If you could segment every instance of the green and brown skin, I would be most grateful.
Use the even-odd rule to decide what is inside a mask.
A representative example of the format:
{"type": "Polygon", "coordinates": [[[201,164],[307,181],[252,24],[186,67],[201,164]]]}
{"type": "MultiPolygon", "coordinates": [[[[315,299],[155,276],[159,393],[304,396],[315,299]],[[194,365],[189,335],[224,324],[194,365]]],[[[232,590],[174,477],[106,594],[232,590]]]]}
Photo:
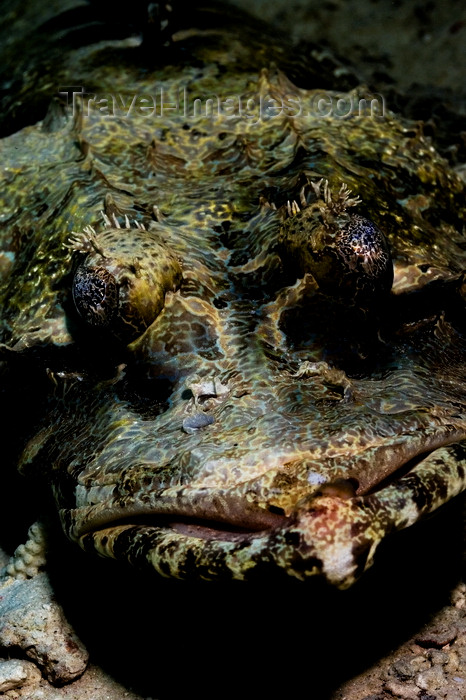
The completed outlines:
{"type": "MultiPolygon", "coordinates": [[[[377,545],[390,531],[408,526],[461,492],[466,485],[466,320],[464,302],[466,186],[423,136],[421,126],[390,115],[377,119],[365,114],[345,119],[276,115],[264,120],[187,118],[174,112],[162,120],[134,110],[129,118],[108,119],[92,109],[88,117],[47,120],[4,139],[0,144],[2,166],[1,210],[7,259],[2,292],[5,356],[33,356],[50,376],[50,412],[24,449],[19,468],[51,483],[65,532],[84,548],[180,578],[246,578],[283,573],[302,579],[320,573],[340,588],[350,585],[371,563],[377,545]],[[351,288],[336,282],[334,299],[327,265],[320,280],[315,254],[301,252],[322,224],[338,233],[354,213],[385,233],[394,267],[394,287],[363,285],[354,298],[345,298],[351,288]],[[136,292],[130,305],[130,331],[115,304],[106,324],[88,324],[73,306],[73,275],[84,266],[108,270],[108,259],[129,288],[139,283],[142,266],[156,296],[164,295],[164,307],[151,324],[136,292]],[[327,179],[335,200],[343,184],[361,201],[335,218],[312,184],[327,179]],[[286,201],[298,201],[304,185],[305,202],[300,212],[287,212],[286,201]],[[75,239],[89,225],[95,230],[94,247],[85,236],[75,239]],[[152,267],[151,254],[156,248],[161,255],[152,267]]],[[[309,104],[317,92],[294,85],[286,74],[286,48],[268,42],[242,20],[215,31],[210,14],[209,29],[175,33],[173,46],[190,60],[160,62],[150,71],[138,49],[127,45],[105,62],[106,47],[92,45],[64,66],[73,80],[102,93],[154,93],[155,85],[171,95],[186,86],[191,96],[297,97],[309,104]]],[[[320,66],[309,59],[311,77],[320,66]]]]}

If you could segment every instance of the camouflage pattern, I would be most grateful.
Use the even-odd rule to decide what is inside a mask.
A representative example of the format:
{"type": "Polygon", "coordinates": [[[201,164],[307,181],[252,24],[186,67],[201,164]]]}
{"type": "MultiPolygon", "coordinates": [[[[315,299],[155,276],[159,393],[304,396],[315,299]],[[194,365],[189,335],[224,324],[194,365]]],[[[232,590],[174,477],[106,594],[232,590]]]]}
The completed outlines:
{"type": "Polygon", "coordinates": [[[3,285],[1,291],[4,359],[31,358],[50,381],[47,415],[21,454],[20,469],[51,484],[65,533],[85,548],[178,578],[246,578],[284,573],[302,579],[320,573],[339,588],[349,586],[372,562],[377,545],[389,532],[408,526],[457,495],[466,486],[465,184],[422,134],[422,125],[370,107],[364,85],[346,91],[322,89],[318,77],[333,75],[317,56],[293,57],[283,45],[240,16],[217,28],[217,13],[206,10],[195,28],[174,33],[172,46],[152,64],[133,38],[110,50],[107,45],[90,44],[64,58],[57,76],[96,95],[52,104],[46,119],[1,140],[2,178],[3,285]],[[325,256],[315,249],[325,232],[325,256]]]}

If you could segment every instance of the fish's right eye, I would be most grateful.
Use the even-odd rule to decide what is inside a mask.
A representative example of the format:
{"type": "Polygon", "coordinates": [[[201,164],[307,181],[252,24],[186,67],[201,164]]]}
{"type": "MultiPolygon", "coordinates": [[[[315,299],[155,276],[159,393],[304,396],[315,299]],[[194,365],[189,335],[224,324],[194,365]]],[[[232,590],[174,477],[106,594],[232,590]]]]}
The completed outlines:
{"type": "Polygon", "coordinates": [[[119,288],[114,276],[104,267],[88,267],[80,264],[75,273],[72,288],[73,299],[76,309],[83,320],[91,326],[105,328],[109,326],[117,313],[119,302],[119,288]]]}
{"type": "Polygon", "coordinates": [[[76,310],[84,322],[92,328],[100,329],[126,343],[132,342],[150,326],[164,309],[166,292],[178,290],[182,277],[181,266],[176,256],[165,244],[160,236],[139,226],[133,229],[128,222],[127,227],[111,226],[98,234],[89,227],[81,234],[75,234],[69,246],[77,253],[84,257],[76,269],[72,284],[72,294],[76,310]]]}

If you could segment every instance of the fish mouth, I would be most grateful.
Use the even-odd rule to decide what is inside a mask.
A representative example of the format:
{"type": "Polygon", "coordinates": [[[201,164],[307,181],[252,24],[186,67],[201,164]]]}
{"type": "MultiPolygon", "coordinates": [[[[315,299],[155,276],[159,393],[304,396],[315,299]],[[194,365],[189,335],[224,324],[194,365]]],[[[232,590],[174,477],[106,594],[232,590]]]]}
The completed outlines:
{"type": "MultiPolygon", "coordinates": [[[[101,503],[76,510],[72,515],[74,523],[71,538],[78,541],[89,533],[127,525],[139,526],[174,532],[179,536],[211,541],[239,542],[262,536],[273,531],[284,530],[299,518],[300,512],[311,510],[320,499],[359,500],[377,498],[388,489],[393,489],[402,479],[434,462],[440,479],[444,448],[466,440],[466,430],[451,428],[427,436],[420,434],[417,439],[406,444],[400,441],[396,444],[383,445],[372,451],[364,452],[344,469],[330,471],[328,480],[324,476],[314,488],[308,485],[306,494],[299,488],[295,501],[285,507],[264,496],[262,479],[244,482],[230,489],[218,489],[190,486],[160,490],[147,491],[147,479],[144,473],[132,479],[133,494],[130,498],[104,499],[101,503]]],[[[433,473],[429,478],[435,482],[433,473]]],[[[400,482],[400,491],[405,487],[400,482]]]]}
{"type": "Polygon", "coordinates": [[[209,489],[192,489],[188,487],[178,491],[177,495],[164,493],[158,496],[161,503],[148,505],[135,502],[119,508],[112,505],[101,504],[97,507],[92,507],[73,532],[73,539],[78,539],[90,532],[128,524],[171,530],[185,536],[211,540],[216,539],[228,541],[235,541],[282,527],[290,521],[290,517],[285,515],[283,509],[271,506],[267,509],[258,507],[248,508],[240,494],[236,495],[226,492],[213,492],[209,489]]]}
{"type": "MultiPolygon", "coordinates": [[[[174,517],[150,514],[129,519],[134,524],[140,524],[146,527],[154,527],[166,529],[187,537],[208,540],[217,540],[229,542],[240,542],[245,539],[251,539],[251,537],[259,537],[272,530],[285,527],[291,522],[291,518],[284,515],[276,514],[274,518],[270,518],[268,523],[265,523],[263,518],[258,518],[256,522],[254,518],[250,518],[242,525],[238,525],[224,521],[218,521],[192,517],[174,517]]],[[[127,519],[123,519],[120,524],[124,524],[127,519]]]]}
{"type": "Polygon", "coordinates": [[[127,562],[142,570],[154,571],[165,577],[193,580],[244,580],[256,577],[267,579],[285,575],[302,580],[318,575],[340,589],[348,588],[372,565],[376,549],[387,534],[414,524],[422,516],[433,511],[466,488],[466,431],[451,431],[440,440],[439,435],[424,442],[424,449],[398,449],[391,464],[391,472],[376,483],[367,478],[362,489],[354,473],[343,479],[328,479],[305,495],[301,492],[289,509],[273,504],[264,497],[260,503],[261,483],[248,482],[231,491],[181,487],[176,493],[164,491],[147,495],[145,503],[135,498],[125,503],[105,502],[88,507],[87,513],[68,512],[63,519],[71,517],[72,528],[67,533],[85,550],[127,562]]]}

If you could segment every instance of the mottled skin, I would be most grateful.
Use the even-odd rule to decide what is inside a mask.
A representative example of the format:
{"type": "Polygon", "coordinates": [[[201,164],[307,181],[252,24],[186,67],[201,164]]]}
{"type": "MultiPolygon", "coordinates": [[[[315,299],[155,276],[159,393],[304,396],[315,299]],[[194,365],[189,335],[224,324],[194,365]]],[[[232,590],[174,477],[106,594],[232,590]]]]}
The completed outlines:
{"type": "MultiPolygon", "coordinates": [[[[5,357],[32,357],[50,377],[50,411],[23,451],[19,469],[36,474],[51,484],[65,532],[83,547],[179,578],[245,578],[281,572],[302,579],[321,573],[333,584],[346,588],[371,564],[377,544],[390,531],[408,526],[456,495],[466,486],[466,321],[464,305],[466,186],[423,136],[422,127],[389,114],[376,119],[368,111],[346,118],[264,113],[262,119],[233,116],[213,119],[172,112],[150,118],[141,110],[110,119],[96,109],[76,118],[52,108],[47,120],[2,140],[0,147],[2,166],[1,210],[7,250],[15,252],[2,289],[5,357]],[[347,286],[332,282],[333,266],[313,270],[291,234],[308,215],[327,217],[329,201],[320,190],[326,179],[335,203],[343,184],[358,198],[350,213],[377,237],[384,233],[394,266],[394,288],[385,243],[376,244],[383,280],[359,286],[357,274],[347,286]],[[173,272],[155,271],[154,287],[165,294],[164,309],[155,309],[125,337],[115,293],[109,294],[112,310],[106,323],[86,323],[86,314],[73,306],[73,278],[79,265],[105,269],[108,240],[130,287],[138,278],[137,259],[151,271],[151,245],[162,245],[173,272]],[[87,236],[75,238],[90,225],[95,232],[94,247],[87,236]]],[[[286,48],[262,35],[242,18],[217,32],[214,13],[204,12],[210,29],[176,33],[170,53],[153,68],[133,42],[112,51],[94,44],[64,60],[66,84],[82,84],[97,93],[152,94],[161,87],[171,97],[186,86],[192,99],[197,97],[296,98],[309,105],[318,95],[312,84],[320,69],[318,59],[306,57],[298,86],[291,80],[286,48]]],[[[137,296],[129,317],[141,318],[137,296]]]]}

